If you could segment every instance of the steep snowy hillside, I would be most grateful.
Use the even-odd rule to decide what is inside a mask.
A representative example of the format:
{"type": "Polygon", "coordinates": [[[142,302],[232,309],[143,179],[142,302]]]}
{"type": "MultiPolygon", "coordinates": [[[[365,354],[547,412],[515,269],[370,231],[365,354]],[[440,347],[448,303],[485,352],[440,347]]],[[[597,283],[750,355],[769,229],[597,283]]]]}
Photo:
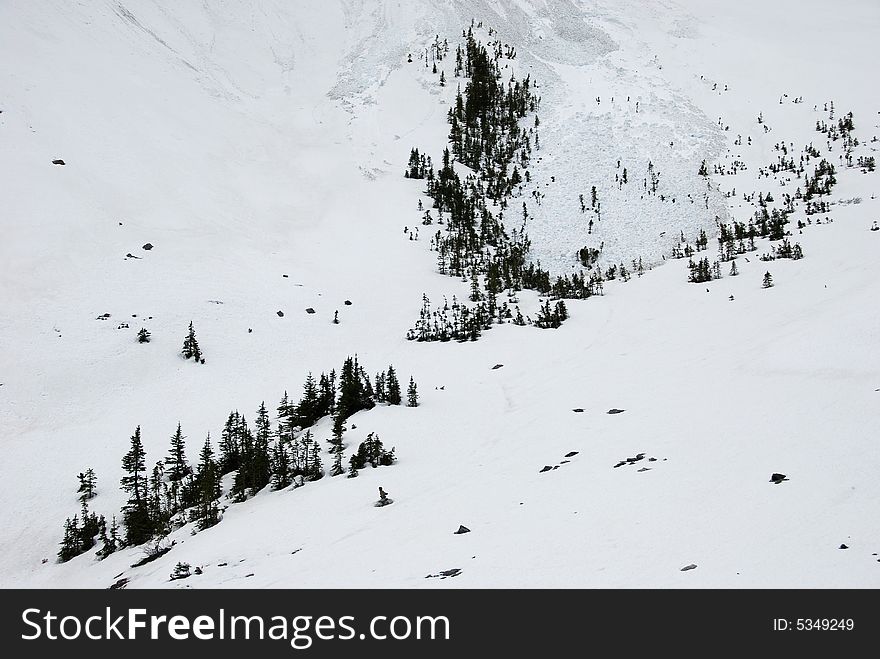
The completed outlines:
{"type": "MultiPolygon", "coordinates": [[[[880,94],[871,83],[880,9],[872,0],[777,2],[516,0],[314,1],[249,0],[197,3],[127,0],[80,3],[12,0],[0,4],[0,441],[6,465],[0,495],[0,586],[40,587],[200,587],[880,587],[880,450],[880,290],[878,179],[872,165],[880,132],[880,94]],[[130,438],[140,426],[148,471],[165,456],[179,422],[193,466],[208,435],[216,452],[231,410],[253,422],[262,401],[271,412],[272,446],[281,396],[298,401],[307,375],[337,370],[354,354],[370,376],[394,365],[405,393],[411,374],[418,386],[419,406],[380,404],[344,419],[343,466],[372,432],[395,451],[396,463],[331,478],[333,420],[325,416],[311,430],[327,475],[233,501],[234,473],[222,478],[221,523],[201,531],[193,521],[161,535],[167,553],[142,566],[146,546],[128,546],[98,561],[100,544],[62,564],[57,557],[66,519],[80,513],[76,474],[93,468],[98,482],[89,510],[118,520],[129,496],[119,486],[130,438]],[[452,224],[432,203],[431,180],[405,178],[413,148],[430,157],[439,175],[459,92],[467,94],[468,78],[455,64],[469,34],[495,55],[501,82],[530,80],[539,103],[518,119],[520,182],[484,208],[511,235],[524,228],[532,242],[528,260],[553,276],[586,273],[590,295],[564,295],[569,317],[555,330],[511,323],[518,308],[532,324],[551,291],[492,289],[490,271],[507,242],[471,251],[463,276],[444,276],[433,236],[452,224]],[[473,296],[471,309],[496,298],[513,312],[468,342],[408,341],[426,294],[432,307],[473,296]],[[206,361],[197,365],[179,354],[191,321],[206,361]],[[186,580],[168,580],[178,562],[201,568],[186,580]],[[380,486],[394,504],[375,507],[380,486]]],[[[465,182],[473,171],[457,158],[452,170],[465,182]]]]}

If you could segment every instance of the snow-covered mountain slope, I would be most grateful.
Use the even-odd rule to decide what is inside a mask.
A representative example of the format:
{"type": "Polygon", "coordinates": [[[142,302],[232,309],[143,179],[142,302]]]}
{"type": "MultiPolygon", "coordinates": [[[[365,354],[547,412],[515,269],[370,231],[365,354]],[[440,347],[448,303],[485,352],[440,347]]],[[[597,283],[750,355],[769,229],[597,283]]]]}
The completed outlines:
{"type": "MultiPolygon", "coordinates": [[[[858,156],[875,153],[880,99],[873,83],[873,44],[880,31],[880,8],[871,0],[739,2],[685,0],[642,2],[373,0],[172,2],[136,0],[79,3],[8,0],[0,5],[0,445],[4,454],[0,519],[0,585],[107,587],[122,573],[133,587],[880,587],[880,482],[880,371],[878,287],[877,175],[846,166],[840,141],[827,143],[814,124],[853,111],[858,156]],[[645,276],[606,282],[603,296],[567,303],[572,317],[556,331],[500,324],[473,343],[418,343],[405,340],[423,297],[467,297],[469,283],[440,275],[426,235],[411,241],[403,229],[419,225],[425,186],[401,176],[414,146],[440,160],[457,83],[447,60],[443,87],[421,55],[437,35],[454,46],[474,18],[483,41],[498,38],[518,49],[510,68],[539,82],[541,138],[521,199],[529,205],[533,257],[557,274],[577,269],[577,249],[602,246],[602,267],[643,258],[645,276]],[[92,510],[111,518],[125,502],[120,461],[140,424],[150,466],[167,454],[169,438],[180,421],[193,463],[208,432],[216,442],[230,409],[251,416],[263,400],[273,410],[285,390],[297,397],[307,372],[329,371],[355,352],[370,373],[393,365],[420,384],[419,408],[381,406],[355,415],[345,436],[346,456],[372,431],[396,449],[397,464],[228,503],[221,524],[191,536],[192,524],[174,531],[172,552],[138,569],[142,548],[126,548],[98,562],[93,551],[60,565],[55,560],[65,518],[78,512],[76,474],[91,466],[99,477],[92,510]],[[804,180],[758,173],[777,160],[781,141],[798,153],[810,142],[839,169],[829,212],[807,217],[800,203],[788,227],[807,257],[761,262],[769,241],[737,260],[740,276],[687,284],[686,260],[669,259],[682,232],[690,243],[703,228],[714,255],[716,222],[748,221],[757,206],[742,195],[791,194],[804,180]],[[206,356],[204,367],[180,359],[179,349],[191,320],[206,356]],[[578,199],[594,186],[603,208],[591,231],[578,199]],[[177,561],[203,567],[201,576],[168,582],[177,561]],[[660,174],[661,199],[645,192],[648,161],[660,174]],[[743,161],[735,175],[699,176],[701,160],[726,170],[743,161]],[[379,485],[395,500],[391,507],[373,507],[379,485]],[[141,326],[153,333],[149,344],[134,341],[141,326]],[[456,578],[424,578],[457,567],[456,578]],[[613,466],[643,452],[645,460],[613,466]],[[761,288],[767,270],[776,285],[761,288]],[[770,484],[773,471],[790,480],[770,484]]],[[[537,309],[536,293],[520,293],[524,313],[537,309]]],[[[331,425],[326,419],[314,431],[326,450],[331,425]]]]}

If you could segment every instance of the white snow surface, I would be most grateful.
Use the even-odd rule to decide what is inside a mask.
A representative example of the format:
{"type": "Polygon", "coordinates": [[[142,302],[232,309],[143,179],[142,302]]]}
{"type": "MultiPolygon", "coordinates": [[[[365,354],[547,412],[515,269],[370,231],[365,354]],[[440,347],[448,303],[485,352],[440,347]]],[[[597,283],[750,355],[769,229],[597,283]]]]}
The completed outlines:
{"type": "MultiPolygon", "coordinates": [[[[215,2],[6,0],[0,4],[0,359],[0,587],[107,587],[122,573],[133,587],[552,587],[671,588],[880,587],[880,287],[878,175],[843,166],[839,141],[828,149],[814,122],[853,111],[860,156],[876,152],[880,105],[873,48],[880,30],[880,6],[872,0],[774,0],[509,1],[227,0],[215,2]],[[556,273],[573,271],[579,247],[604,245],[602,265],[644,259],[646,276],[605,284],[605,295],[567,303],[572,317],[558,330],[498,325],[473,344],[423,344],[405,340],[426,292],[433,301],[467,295],[468,284],[437,274],[426,236],[410,241],[402,229],[419,225],[421,185],[402,176],[412,146],[440,160],[456,83],[448,58],[444,88],[420,58],[437,34],[454,48],[472,17],[518,49],[510,67],[539,81],[541,142],[520,200],[529,204],[533,257],[556,273]],[[92,509],[111,518],[123,505],[121,458],[140,424],[150,465],[166,455],[170,436],[181,422],[192,462],[207,433],[216,441],[228,412],[236,408],[251,419],[262,400],[273,410],[285,389],[295,399],[308,372],[330,371],[355,352],[370,373],[394,364],[404,382],[414,375],[422,397],[419,408],[381,406],[354,416],[345,435],[346,457],[370,431],[395,448],[399,463],[230,503],[219,526],[192,535],[191,524],[172,533],[173,551],[138,569],[143,548],[127,548],[99,562],[92,551],[61,565],[55,560],[64,520],[78,512],[76,474],[91,466],[99,477],[92,509]],[[737,261],[741,274],[704,284],[686,284],[686,262],[668,259],[678,237],[707,229],[713,258],[715,221],[747,220],[756,208],[742,194],[793,191],[803,180],[756,176],[782,140],[799,150],[811,141],[839,169],[830,212],[798,233],[801,205],[789,225],[805,259],[758,262],[768,243],[737,261]],[[204,367],[182,360],[178,352],[190,320],[207,358],[204,367]],[[603,217],[589,234],[577,198],[597,185],[603,217]],[[733,176],[697,176],[704,157],[711,165],[743,160],[749,168],[733,176]],[[660,172],[663,203],[640,187],[649,161],[660,172]],[[202,575],[168,581],[177,561],[203,567],[202,575]],[[658,460],[613,468],[618,461],[643,452],[658,460]],[[380,484],[395,503],[373,507],[380,484]],[[456,578],[425,579],[451,567],[463,570],[456,578]],[[615,185],[618,158],[632,182],[615,185]],[[147,345],[134,340],[142,325],[154,335],[147,345]],[[768,482],[775,471],[790,479],[778,485],[768,482]],[[776,286],[761,289],[768,269],[776,286]]],[[[331,430],[326,419],[315,430],[324,447],[331,430]]],[[[525,292],[521,306],[533,313],[538,297],[525,292]]]]}

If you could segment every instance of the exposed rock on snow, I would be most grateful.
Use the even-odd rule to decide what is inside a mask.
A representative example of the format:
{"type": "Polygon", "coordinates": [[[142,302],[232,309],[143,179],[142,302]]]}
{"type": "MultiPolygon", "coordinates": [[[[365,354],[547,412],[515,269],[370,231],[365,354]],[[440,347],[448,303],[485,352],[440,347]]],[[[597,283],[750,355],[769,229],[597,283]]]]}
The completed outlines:
{"type": "Polygon", "coordinates": [[[781,483],[783,481],[789,480],[785,474],[777,473],[774,472],[771,476],[770,482],[777,484],[781,483]]]}
{"type": "Polygon", "coordinates": [[[470,529],[462,525],[460,525],[457,531],[454,532],[454,534],[462,534],[469,533],[470,529]]]}

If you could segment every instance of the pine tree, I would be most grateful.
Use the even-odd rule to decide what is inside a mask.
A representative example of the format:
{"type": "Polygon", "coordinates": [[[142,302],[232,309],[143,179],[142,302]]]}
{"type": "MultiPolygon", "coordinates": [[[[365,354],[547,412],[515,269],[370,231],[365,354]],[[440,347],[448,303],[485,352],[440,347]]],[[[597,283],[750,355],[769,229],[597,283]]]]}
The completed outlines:
{"type": "Polygon", "coordinates": [[[224,426],[221,436],[219,468],[221,474],[226,474],[237,470],[241,463],[241,458],[239,442],[240,414],[236,411],[230,413],[224,426]]]}
{"type": "Polygon", "coordinates": [[[77,477],[80,483],[77,491],[80,495],[79,499],[82,503],[90,500],[96,496],[95,487],[96,489],[96,474],[92,468],[88,468],[85,472],[80,473],[77,477]]]}
{"type": "Polygon", "coordinates": [[[272,459],[272,488],[278,490],[287,487],[292,483],[293,477],[290,461],[290,457],[286,440],[279,425],[277,438],[273,448],[272,459]]]}
{"type": "Polygon", "coordinates": [[[97,557],[101,559],[105,558],[119,549],[123,546],[122,540],[119,536],[119,529],[115,515],[113,515],[110,528],[109,536],[107,535],[106,522],[102,527],[100,538],[102,546],[97,553],[97,557]]]}
{"type": "Polygon", "coordinates": [[[183,345],[182,354],[185,359],[194,358],[196,363],[202,363],[202,353],[195,335],[192,320],[189,325],[188,333],[183,345]]]}
{"type": "Polygon", "coordinates": [[[389,404],[394,405],[401,405],[401,392],[400,385],[393,366],[389,366],[387,371],[386,382],[386,399],[389,404]]]}
{"type": "Polygon", "coordinates": [[[150,342],[151,336],[150,332],[145,328],[141,328],[137,334],[137,341],[140,343],[145,343],[150,342]]]}
{"type": "Polygon", "coordinates": [[[736,265],[736,261],[734,259],[731,264],[730,272],[730,276],[737,276],[739,273],[738,269],[736,265]]]}
{"type": "Polygon", "coordinates": [[[121,479],[121,488],[130,496],[123,510],[123,520],[126,530],[126,542],[130,545],[138,545],[152,538],[154,525],[150,515],[147,499],[147,478],[145,474],[145,453],[140,435],[139,425],[134,434],[130,439],[131,443],[130,449],[122,459],[122,468],[128,474],[121,479]]]}
{"type": "Polygon", "coordinates": [[[271,463],[270,452],[271,426],[265,402],[262,402],[257,414],[255,423],[254,453],[253,458],[251,492],[255,494],[269,484],[271,477],[271,463]]]}
{"type": "Polygon", "coordinates": [[[220,495],[220,473],[218,465],[214,458],[214,454],[209,435],[206,440],[200,453],[199,463],[196,470],[195,480],[197,495],[197,503],[193,512],[193,519],[197,521],[199,529],[203,530],[219,522],[219,506],[218,502],[220,495]]]}
{"type": "Polygon", "coordinates": [[[80,536],[77,515],[72,518],[67,518],[64,525],[64,534],[61,543],[61,548],[58,553],[59,562],[65,562],[80,554],[80,536]]]}
{"type": "Polygon", "coordinates": [[[182,434],[181,425],[179,422],[175,434],[172,436],[169,454],[164,461],[168,468],[168,479],[172,482],[176,482],[181,480],[190,473],[191,469],[187,463],[185,452],[185,438],[182,434]]]}
{"type": "Polygon", "coordinates": [[[415,407],[419,405],[418,400],[418,396],[416,384],[412,376],[411,376],[408,387],[407,394],[407,407],[415,407]]]}
{"type": "Polygon", "coordinates": [[[768,270],[764,276],[762,286],[764,288],[769,288],[773,286],[772,276],[768,270]]]}

